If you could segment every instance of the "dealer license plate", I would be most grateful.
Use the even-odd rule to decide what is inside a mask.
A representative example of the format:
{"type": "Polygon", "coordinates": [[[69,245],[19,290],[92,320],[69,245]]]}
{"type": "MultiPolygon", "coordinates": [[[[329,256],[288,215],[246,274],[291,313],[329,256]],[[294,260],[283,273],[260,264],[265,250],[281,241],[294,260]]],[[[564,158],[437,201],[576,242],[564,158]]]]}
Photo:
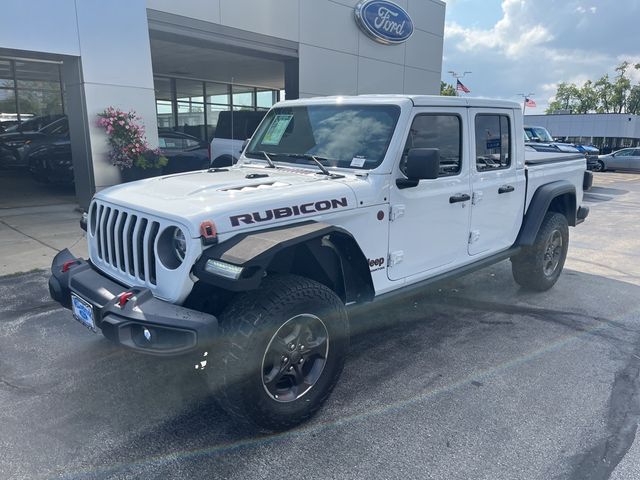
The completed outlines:
{"type": "Polygon", "coordinates": [[[76,294],[72,293],[71,295],[72,311],[74,318],[82,324],[94,332],[96,332],[96,328],[94,319],[93,308],[91,304],[86,301],[82,299],[76,294]]]}

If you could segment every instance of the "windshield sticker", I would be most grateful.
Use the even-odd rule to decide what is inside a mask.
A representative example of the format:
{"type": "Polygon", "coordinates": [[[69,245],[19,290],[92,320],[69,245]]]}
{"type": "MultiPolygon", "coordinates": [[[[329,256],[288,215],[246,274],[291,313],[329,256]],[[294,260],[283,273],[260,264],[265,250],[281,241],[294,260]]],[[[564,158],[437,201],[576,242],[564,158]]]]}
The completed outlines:
{"type": "Polygon", "coordinates": [[[261,143],[264,145],[279,145],[280,142],[290,122],[293,117],[290,113],[289,115],[276,115],[274,119],[263,138],[261,143]]]}
{"type": "Polygon", "coordinates": [[[353,158],[350,164],[351,167],[356,167],[360,168],[363,167],[366,161],[366,158],[358,156],[353,158]]]}

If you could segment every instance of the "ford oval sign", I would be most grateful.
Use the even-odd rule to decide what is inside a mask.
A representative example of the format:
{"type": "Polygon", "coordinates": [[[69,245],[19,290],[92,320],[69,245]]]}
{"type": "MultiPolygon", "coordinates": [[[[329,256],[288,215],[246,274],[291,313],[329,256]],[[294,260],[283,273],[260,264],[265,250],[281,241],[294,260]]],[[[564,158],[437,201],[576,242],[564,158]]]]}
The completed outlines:
{"type": "Polygon", "coordinates": [[[414,29],[413,23],[409,15],[403,8],[392,2],[385,0],[363,0],[355,6],[355,15],[356,21],[362,30],[375,41],[388,45],[404,43],[413,33],[414,29]]]}

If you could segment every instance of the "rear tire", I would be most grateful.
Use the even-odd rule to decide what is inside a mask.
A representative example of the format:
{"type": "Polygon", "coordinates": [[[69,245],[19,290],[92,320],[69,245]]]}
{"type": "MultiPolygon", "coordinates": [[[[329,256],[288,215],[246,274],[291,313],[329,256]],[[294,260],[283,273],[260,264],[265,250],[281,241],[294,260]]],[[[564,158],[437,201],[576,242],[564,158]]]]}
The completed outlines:
{"type": "Polygon", "coordinates": [[[511,258],[513,276],[516,282],[525,289],[537,291],[545,291],[551,288],[557,281],[562,271],[567,256],[569,237],[568,222],[564,215],[554,212],[547,212],[544,218],[533,245],[526,247],[518,254],[511,258]]]}
{"type": "Polygon", "coordinates": [[[271,430],[284,430],[295,426],[309,419],[318,411],[333,389],[342,371],[349,344],[348,318],[343,302],[333,291],[318,282],[292,275],[275,275],[265,278],[260,289],[241,294],[233,300],[220,317],[222,336],[218,368],[209,369],[212,383],[220,389],[218,400],[222,407],[233,416],[244,419],[257,426],[271,430]]]}

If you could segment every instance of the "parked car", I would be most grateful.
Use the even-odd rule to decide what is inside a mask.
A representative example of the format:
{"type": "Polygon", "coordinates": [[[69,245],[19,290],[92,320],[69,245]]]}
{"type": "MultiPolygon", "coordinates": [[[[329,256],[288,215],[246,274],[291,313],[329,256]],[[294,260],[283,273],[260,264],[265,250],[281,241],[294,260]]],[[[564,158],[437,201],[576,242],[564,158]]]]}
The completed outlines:
{"type": "Polygon", "coordinates": [[[168,159],[168,163],[163,169],[163,174],[177,173],[181,172],[205,169],[209,167],[210,162],[208,152],[208,143],[190,135],[168,129],[159,129],[158,133],[159,147],[163,154],[168,159]]]}
{"type": "Polygon", "coordinates": [[[607,155],[600,155],[597,159],[597,167],[594,171],[617,170],[636,171],[640,172],[640,148],[625,148],[607,155]]]}
{"type": "Polygon", "coordinates": [[[553,138],[544,127],[534,126],[524,126],[525,140],[525,144],[540,152],[571,153],[576,153],[580,151],[575,146],[565,143],[555,142],[553,138]]]}
{"type": "MultiPolygon", "coordinates": [[[[68,133],[62,137],[51,137],[37,140],[29,150],[27,159],[28,167],[34,179],[44,183],[72,183],[74,179],[70,139],[68,133]]],[[[184,133],[166,129],[158,129],[159,147],[163,154],[168,159],[168,163],[163,169],[163,174],[178,173],[209,168],[209,163],[207,143],[184,133]]]]}
{"type": "Polygon", "coordinates": [[[60,115],[53,115],[51,116],[43,116],[34,118],[22,123],[14,125],[6,129],[5,133],[0,134],[0,167],[27,167],[29,153],[34,146],[42,143],[53,142],[61,139],[68,138],[68,121],[66,116],[60,115]]]}
{"type": "Polygon", "coordinates": [[[524,288],[540,292],[552,288],[560,276],[569,247],[569,228],[584,221],[590,210],[582,205],[583,193],[592,183],[581,155],[524,151],[522,124],[522,110],[519,102],[453,97],[378,95],[284,101],[270,110],[234,167],[146,180],[101,190],[92,199],[86,220],[89,260],[74,257],[67,248],[53,258],[49,293],[83,325],[124,348],[143,354],[182,357],[189,355],[228,414],[273,430],[287,429],[309,419],[328,398],[339,377],[348,352],[349,330],[348,306],[390,297],[391,292],[409,295],[430,284],[510,258],[514,280],[524,288]]]}
{"type": "Polygon", "coordinates": [[[236,163],[241,154],[242,148],[246,140],[251,138],[257,127],[267,112],[265,111],[225,111],[220,113],[214,136],[210,145],[210,152],[211,166],[215,167],[228,166],[236,163]]]}

